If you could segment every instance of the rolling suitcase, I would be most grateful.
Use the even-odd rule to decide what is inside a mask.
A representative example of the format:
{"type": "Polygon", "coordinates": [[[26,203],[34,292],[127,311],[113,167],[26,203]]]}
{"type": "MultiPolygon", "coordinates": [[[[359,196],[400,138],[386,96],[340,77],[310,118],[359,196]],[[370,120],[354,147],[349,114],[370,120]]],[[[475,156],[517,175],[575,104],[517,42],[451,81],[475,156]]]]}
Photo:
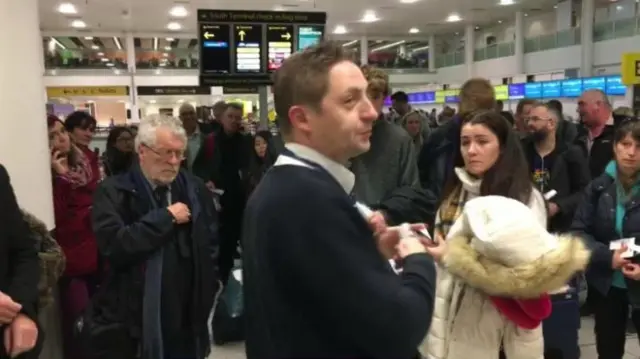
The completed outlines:
{"type": "Polygon", "coordinates": [[[570,287],[568,291],[564,293],[552,295],[552,313],[547,319],[543,321],[543,331],[545,351],[545,359],[580,359],[579,341],[578,341],[580,325],[580,304],[579,295],[577,287],[570,287]]]}

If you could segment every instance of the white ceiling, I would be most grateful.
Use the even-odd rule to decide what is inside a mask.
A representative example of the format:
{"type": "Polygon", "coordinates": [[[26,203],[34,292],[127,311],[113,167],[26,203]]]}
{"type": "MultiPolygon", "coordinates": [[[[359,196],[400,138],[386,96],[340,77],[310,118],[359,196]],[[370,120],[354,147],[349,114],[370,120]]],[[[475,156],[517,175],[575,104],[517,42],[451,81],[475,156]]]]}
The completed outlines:
{"type": "Polygon", "coordinates": [[[146,34],[193,38],[196,32],[196,23],[195,14],[197,9],[262,10],[273,10],[279,8],[288,11],[324,11],[328,13],[328,34],[337,25],[344,25],[348,30],[347,34],[338,38],[346,39],[355,36],[385,37],[394,36],[423,38],[430,33],[443,33],[459,31],[468,22],[479,25],[491,24],[501,20],[510,21],[518,8],[532,13],[551,10],[558,0],[516,0],[516,5],[508,6],[499,6],[497,0],[418,0],[408,5],[399,0],[204,0],[177,1],[171,0],[39,0],[41,28],[46,32],[67,32],[69,36],[78,32],[70,27],[72,19],[82,19],[87,25],[85,32],[95,34],[133,32],[140,35],[146,34]],[[189,15],[183,19],[170,19],[169,9],[176,4],[184,4],[189,11],[189,15]],[[79,14],[72,16],[59,14],[56,9],[61,2],[72,2],[76,7],[79,14]],[[381,20],[373,23],[362,23],[360,20],[366,10],[373,10],[381,20]],[[169,32],[165,26],[171,21],[178,21],[184,27],[180,32],[169,32]],[[448,24],[445,20],[448,15],[455,12],[463,18],[462,22],[448,24]],[[408,35],[408,29],[416,26],[421,32],[416,35],[408,35]]]}

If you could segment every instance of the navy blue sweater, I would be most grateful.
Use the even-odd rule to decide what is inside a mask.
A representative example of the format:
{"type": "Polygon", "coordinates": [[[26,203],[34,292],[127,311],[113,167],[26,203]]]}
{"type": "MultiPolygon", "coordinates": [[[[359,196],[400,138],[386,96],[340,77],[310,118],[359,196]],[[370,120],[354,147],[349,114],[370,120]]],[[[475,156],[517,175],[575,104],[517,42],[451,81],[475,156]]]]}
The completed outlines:
{"type": "Polygon", "coordinates": [[[403,274],[397,276],[378,251],[373,233],[354,206],[352,199],[332,176],[324,170],[288,165],[273,168],[263,178],[250,199],[246,208],[243,238],[244,294],[247,327],[246,349],[247,359],[284,358],[413,358],[430,325],[434,302],[435,268],[431,258],[425,254],[415,254],[405,258],[403,274]]]}

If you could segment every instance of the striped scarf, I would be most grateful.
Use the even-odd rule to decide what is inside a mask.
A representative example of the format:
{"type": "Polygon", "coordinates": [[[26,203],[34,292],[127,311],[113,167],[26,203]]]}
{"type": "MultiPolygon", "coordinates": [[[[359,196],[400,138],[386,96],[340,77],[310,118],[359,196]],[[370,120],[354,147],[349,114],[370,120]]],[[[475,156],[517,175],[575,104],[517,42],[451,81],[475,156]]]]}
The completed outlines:
{"type": "Polygon", "coordinates": [[[451,227],[461,214],[465,204],[468,199],[468,192],[462,189],[462,186],[458,186],[443,203],[438,211],[438,215],[436,218],[435,231],[445,240],[451,227]]]}

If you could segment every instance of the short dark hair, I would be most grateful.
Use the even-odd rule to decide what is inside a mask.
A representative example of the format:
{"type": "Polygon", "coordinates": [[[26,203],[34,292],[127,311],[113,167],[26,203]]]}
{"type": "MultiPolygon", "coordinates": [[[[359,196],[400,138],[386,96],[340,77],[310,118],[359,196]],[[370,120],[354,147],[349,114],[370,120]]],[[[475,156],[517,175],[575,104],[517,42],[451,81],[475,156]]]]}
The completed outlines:
{"type": "Polygon", "coordinates": [[[71,132],[76,128],[95,130],[97,123],[96,119],[87,112],[85,111],[75,111],[69,115],[64,122],[65,129],[70,132],[71,132]]]}
{"type": "Polygon", "coordinates": [[[225,103],[224,111],[225,111],[230,108],[233,109],[241,111],[244,115],[244,106],[240,103],[235,102],[225,103]]]}
{"type": "Polygon", "coordinates": [[[620,123],[616,129],[614,133],[614,143],[619,143],[629,135],[636,141],[640,143],[640,120],[629,118],[620,123]]]}
{"type": "Polygon", "coordinates": [[[516,115],[520,115],[523,113],[524,107],[530,105],[535,106],[538,102],[537,100],[531,99],[521,99],[518,103],[516,107],[516,115]]]}
{"type": "Polygon", "coordinates": [[[549,100],[546,104],[547,108],[552,109],[560,113],[561,115],[563,112],[563,105],[559,100],[553,99],[551,100],[549,100]]]}
{"type": "Polygon", "coordinates": [[[406,92],[402,91],[398,91],[391,95],[391,99],[396,102],[404,103],[408,103],[409,102],[409,98],[406,92]]]}
{"type": "MultiPolygon", "coordinates": [[[[529,166],[526,160],[517,135],[507,120],[500,114],[494,110],[484,110],[469,115],[463,122],[463,126],[468,124],[484,126],[497,136],[500,146],[500,154],[496,162],[486,173],[483,177],[480,189],[480,196],[497,195],[514,199],[526,204],[529,202],[533,189],[533,185],[530,179],[529,166]]],[[[443,192],[443,201],[449,201],[451,194],[461,187],[460,180],[455,174],[451,174],[443,192]]],[[[459,145],[454,156],[454,167],[460,167],[465,166],[459,145]]]]}
{"type": "Polygon", "coordinates": [[[273,76],[274,83],[273,87],[274,105],[277,114],[278,126],[283,134],[289,134],[291,130],[291,124],[289,118],[289,110],[295,105],[305,105],[319,111],[321,107],[321,103],[328,91],[329,85],[329,71],[338,64],[352,59],[341,44],[334,42],[322,42],[316,45],[308,47],[302,51],[294,54],[287,58],[273,76]]]}

